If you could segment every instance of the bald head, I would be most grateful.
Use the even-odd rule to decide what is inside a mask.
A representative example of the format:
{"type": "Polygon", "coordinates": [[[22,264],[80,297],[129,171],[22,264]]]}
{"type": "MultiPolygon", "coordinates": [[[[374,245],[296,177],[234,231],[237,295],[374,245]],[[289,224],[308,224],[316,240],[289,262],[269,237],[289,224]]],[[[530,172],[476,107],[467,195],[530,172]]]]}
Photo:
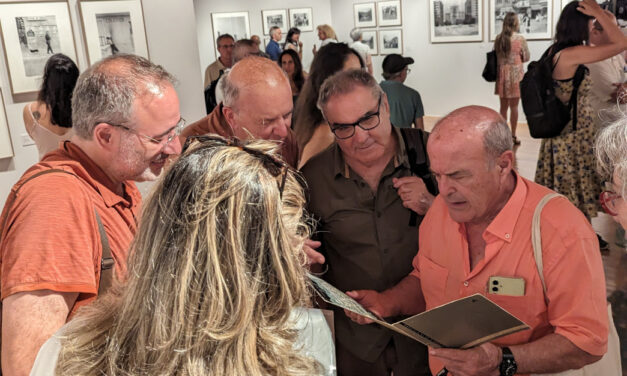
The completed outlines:
{"type": "Polygon", "coordinates": [[[486,154],[491,156],[496,157],[508,150],[512,150],[513,146],[512,135],[504,119],[495,111],[489,108],[481,106],[466,106],[453,111],[440,120],[435,126],[431,133],[429,141],[438,142],[442,141],[466,147],[483,145],[486,154]]]}
{"type": "Polygon", "coordinates": [[[270,91],[290,89],[289,79],[285,73],[276,63],[266,58],[254,56],[247,56],[236,64],[232,68],[223,81],[224,101],[225,105],[231,107],[238,107],[237,102],[242,91],[246,91],[254,97],[258,96],[263,97],[270,91]]]}

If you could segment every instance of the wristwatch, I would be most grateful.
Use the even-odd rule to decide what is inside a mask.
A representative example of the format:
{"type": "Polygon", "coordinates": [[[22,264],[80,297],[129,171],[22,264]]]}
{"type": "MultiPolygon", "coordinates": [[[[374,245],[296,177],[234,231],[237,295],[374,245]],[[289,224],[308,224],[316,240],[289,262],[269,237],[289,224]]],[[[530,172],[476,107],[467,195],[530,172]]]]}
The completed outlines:
{"type": "Polygon", "coordinates": [[[500,376],[512,376],[516,374],[517,368],[517,364],[511,351],[508,347],[502,347],[502,360],[499,367],[500,376]]]}

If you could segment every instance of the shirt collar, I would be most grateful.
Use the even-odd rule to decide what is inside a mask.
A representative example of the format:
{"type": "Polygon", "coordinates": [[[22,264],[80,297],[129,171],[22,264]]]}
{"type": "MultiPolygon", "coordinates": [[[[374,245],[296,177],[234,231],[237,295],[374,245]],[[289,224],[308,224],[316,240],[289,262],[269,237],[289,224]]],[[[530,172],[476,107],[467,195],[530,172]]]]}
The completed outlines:
{"type": "MultiPolygon", "coordinates": [[[[402,134],[399,128],[392,126],[392,131],[393,137],[396,137],[398,146],[397,151],[394,157],[393,163],[394,169],[401,165],[409,169],[410,165],[408,159],[402,134]]],[[[350,179],[350,167],[344,158],[341,149],[335,141],[333,145],[334,176],[342,175],[345,179],[350,179]]]]}
{"type": "Polygon", "coordinates": [[[133,182],[129,181],[123,182],[124,192],[124,197],[115,193],[116,184],[107,176],[100,166],[95,163],[80,147],[68,140],[63,143],[63,148],[71,159],[77,161],[84,170],[86,174],[83,178],[99,193],[107,207],[112,207],[120,203],[126,207],[136,206],[140,198],[137,190],[133,182]]]}
{"type": "Polygon", "coordinates": [[[511,242],[514,228],[522,210],[527,194],[528,189],[525,183],[519,174],[514,171],[513,172],[516,178],[516,186],[511,196],[505,205],[485,230],[484,235],[489,233],[509,243],[511,242]]]}

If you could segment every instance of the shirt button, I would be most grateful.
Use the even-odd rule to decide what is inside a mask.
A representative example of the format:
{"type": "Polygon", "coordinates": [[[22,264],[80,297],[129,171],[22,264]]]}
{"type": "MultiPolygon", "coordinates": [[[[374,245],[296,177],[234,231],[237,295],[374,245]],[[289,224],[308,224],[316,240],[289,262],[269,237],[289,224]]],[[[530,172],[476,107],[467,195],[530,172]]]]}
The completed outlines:
{"type": "Polygon", "coordinates": [[[463,283],[465,287],[468,287],[469,285],[468,281],[466,281],[463,283]]]}
{"type": "Polygon", "coordinates": [[[506,239],[509,239],[510,238],[510,234],[508,233],[506,233],[505,236],[506,239]]]}

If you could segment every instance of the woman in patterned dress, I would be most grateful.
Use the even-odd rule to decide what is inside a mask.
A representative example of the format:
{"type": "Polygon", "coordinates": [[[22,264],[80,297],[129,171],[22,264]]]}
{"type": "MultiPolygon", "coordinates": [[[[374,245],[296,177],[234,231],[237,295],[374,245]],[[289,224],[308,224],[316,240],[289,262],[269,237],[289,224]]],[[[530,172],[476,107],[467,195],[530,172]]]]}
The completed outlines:
{"type": "Polygon", "coordinates": [[[516,136],[516,129],[518,118],[518,108],[520,97],[520,92],[519,83],[522,79],[524,74],[523,63],[529,60],[530,55],[525,38],[518,33],[519,29],[519,20],[517,14],[513,12],[508,12],[503,21],[502,32],[496,37],[494,48],[496,52],[498,65],[497,76],[495,87],[495,94],[499,96],[500,100],[500,113],[503,118],[507,119],[507,113],[509,108],[510,114],[509,119],[513,137],[514,144],[519,146],[520,142],[516,136]]]}
{"type": "MultiPolygon", "coordinates": [[[[585,214],[588,219],[595,216],[600,209],[598,198],[601,191],[601,180],[595,171],[595,159],[593,150],[596,134],[593,112],[589,99],[591,86],[591,80],[587,72],[577,92],[577,122],[575,130],[571,121],[567,124],[559,136],[542,141],[535,177],[535,181],[564,195],[585,214]]],[[[580,65],[600,61],[620,53],[627,48],[627,39],[610,17],[600,7],[595,0],[584,0],[570,2],[562,11],[557,25],[555,41],[550,48],[550,54],[556,53],[553,59],[555,65],[552,74],[556,90],[556,96],[565,104],[569,101],[573,88],[573,78],[580,65]],[[594,18],[607,32],[610,43],[602,46],[590,46],[585,44],[594,18]]]]}

